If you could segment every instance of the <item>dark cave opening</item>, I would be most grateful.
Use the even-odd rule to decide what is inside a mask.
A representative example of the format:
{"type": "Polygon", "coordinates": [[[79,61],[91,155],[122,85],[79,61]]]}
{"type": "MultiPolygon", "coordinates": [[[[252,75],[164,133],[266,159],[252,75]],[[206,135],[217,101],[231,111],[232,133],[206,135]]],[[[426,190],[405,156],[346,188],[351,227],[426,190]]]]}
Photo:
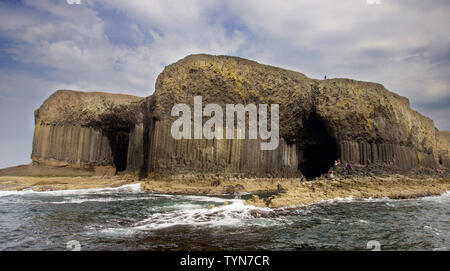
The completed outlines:
{"type": "Polygon", "coordinates": [[[312,179],[320,176],[328,171],[334,164],[334,162],[337,158],[337,143],[335,138],[331,136],[322,120],[313,112],[305,121],[305,125],[303,129],[300,142],[303,142],[301,149],[302,154],[299,165],[299,169],[307,179],[312,179]]]}
{"type": "Polygon", "coordinates": [[[111,129],[106,131],[106,133],[112,153],[113,158],[113,162],[117,172],[120,172],[126,170],[127,164],[128,147],[129,139],[129,133],[130,131],[126,129],[122,130],[116,130],[111,129]]]}

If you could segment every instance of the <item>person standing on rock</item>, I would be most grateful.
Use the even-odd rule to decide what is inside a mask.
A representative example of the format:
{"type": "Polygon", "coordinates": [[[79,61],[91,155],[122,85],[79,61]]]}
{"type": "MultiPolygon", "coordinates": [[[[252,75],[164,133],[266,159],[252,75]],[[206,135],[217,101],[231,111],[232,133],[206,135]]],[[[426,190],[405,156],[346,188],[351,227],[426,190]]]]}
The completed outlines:
{"type": "Polygon", "coordinates": [[[314,191],[315,193],[315,187],[313,182],[311,188],[313,193],[314,191]]]}
{"type": "Polygon", "coordinates": [[[347,166],[348,172],[350,175],[352,168],[352,164],[348,163],[347,166]]]}
{"type": "Polygon", "coordinates": [[[303,184],[304,180],[304,176],[302,173],[300,179],[300,184],[303,184]]]}
{"type": "Polygon", "coordinates": [[[278,180],[277,189],[278,194],[282,193],[281,192],[281,185],[279,181],[278,180]]]}

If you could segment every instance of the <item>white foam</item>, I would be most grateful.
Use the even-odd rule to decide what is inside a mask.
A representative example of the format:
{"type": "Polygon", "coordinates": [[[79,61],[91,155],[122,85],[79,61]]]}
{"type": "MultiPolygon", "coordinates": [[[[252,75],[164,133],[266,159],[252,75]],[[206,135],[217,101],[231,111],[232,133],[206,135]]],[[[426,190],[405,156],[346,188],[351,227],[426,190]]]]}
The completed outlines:
{"type": "Polygon", "coordinates": [[[25,190],[17,191],[0,191],[0,197],[9,196],[19,196],[33,193],[36,192],[30,189],[23,189],[25,190]]]}
{"type": "Polygon", "coordinates": [[[358,222],[362,224],[369,224],[370,222],[366,220],[362,219],[359,219],[358,222]]]}
{"type": "Polygon", "coordinates": [[[222,198],[206,196],[196,196],[191,195],[187,196],[183,196],[183,199],[186,199],[194,201],[207,202],[211,202],[224,203],[225,201],[229,201],[229,200],[222,198]]]}
{"type": "Polygon", "coordinates": [[[139,231],[148,231],[162,229],[177,226],[201,226],[214,227],[223,226],[238,227],[244,224],[262,227],[274,226],[283,223],[288,223],[283,219],[274,217],[275,213],[273,209],[267,208],[262,208],[248,205],[244,205],[243,200],[232,200],[229,205],[217,207],[209,209],[205,208],[184,209],[168,212],[161,212],[153,214],[130,227],[122,228],[110,228],[99,231],[103,234],[124,234],[135,233],[139,231]]]}
{"type": "Polygon", "coordinates": [[[450,191],[446,191],[440,195],[434,196],[430,196],[421,198],[422,200],[429,201],[439,202],[441,203],[446,202],[450,202],[450,191]]]}
{"type": "MultiPolygon", "coordinates": [[[[105,235],[112,236],[121,236],[125,235],[126,236],[135,234],[137,232],[136,229],[130,228],[108,228],[100,231],[100,233],[105,235]]],[[[87,234],[94,234],[97,232],[90,232],[87,234]]]]}
{"type": "Polygon", "coordinates": [[[94,194],[104,194],[122,192],[133,193],[137,193],[141,192],[140,183],[133,184],[129,184],[117,187],[99,188],[82,189],[68,190],[44,191],[35,191],[31,189],[26,189],[19,191],[0,191],[0,197],[7,196],[20,196],[34,194],[41,195],[58,196],[71,195],[94,194]]]}
{"type": "Polygon", "coordinates": [[[153,214],[146,219],[140,222],[135,225],[137,229],[155,229],[164,228],[177,225],[204,225],[208,224],[225,225],[230,225],[238,223],[241,219],[252,218],[249,211],[255,208],[246,206],[241,202],[236,202],[225,206],[217,207],[210,209],[203,208],[199,209],[189,209],[174,211],[175,212],[159,213],[153,214]]]}
{"type": "Polygon", "coordinates": [[[125,197],[127,198],[121,197],[116,197],[96,198],[72,198],[66,199],[62,201],[42,202],[42,201],[39,203],[52,204],[80,204],[86,202],[111,202],[130,201],[145,200],[154,199],[154,197],[149,196],[151,197],[125,197]]]}
{"type": "Polygon", "coordinates": [[[164,206],[158,206],[153,209],[154,210],[186,210],[200,208],[202,207],[202,205],[190,203],[181,203],[179,204],[172,204],[164,206]]]}
{"type": "Polygon", "coordinates": [[[449,249],[446,247],[442,247],[438,248],[433,248],[433,251],[446,251],[449,249]]]}
{"type": "Polygon", "coordinates": [[[167,194],[163,194],[155,193],[157,194],[152,194],[156,197],[161,197],[173,199],[188,200],[202,202],[211,202],[224,203],[225,201],[229,201],[231,200],[217,197],[209,196],[191,195],[187,195],[167,194]]]}
{"type": "Polygon", "coordinates": [[[332,199],[322,200],[315,203],[314,203],[303,205],[301,206],[307,206],[311,205],[322,204],[326,203],[329,204],[333,204],[339,202],[350,202],[355,201],[351,195],[348,197],[344,197],[346,198],[339,197],[332,199]]]}
{"type": "Polygon", "coordinates": [[[441,230],[433,228],[433,227],[426,225],[423,227],[424,231],[432,233],[432,234],[437,235],[439,236],[442,232],[441,230]]]}

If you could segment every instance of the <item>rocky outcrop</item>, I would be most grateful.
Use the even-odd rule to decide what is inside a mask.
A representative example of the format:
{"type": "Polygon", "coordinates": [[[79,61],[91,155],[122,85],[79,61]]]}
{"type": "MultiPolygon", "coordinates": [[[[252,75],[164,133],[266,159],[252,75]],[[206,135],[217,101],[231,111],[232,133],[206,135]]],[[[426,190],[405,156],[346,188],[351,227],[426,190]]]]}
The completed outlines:
{"type": "Polygon", "coordinates": [[[317,80],[311,79],[300,73],[260,64],[250,60],[226,56],[192,55],[166,67],[157,80],[154,95],[144,98],[114,94],[59,91],[50,97],[36,112],[36,127],[32,156],[34,163],[48,163],[87,166],[110,166],[118,170],[138,171],[141,177],[153,172],[169,174],[199,173],[238,174],[253,176],[294,176],[301,172],[310,177],[318,176],[326,171],[336,159],[362,166],[378,165],[388,171],[406,170],[424,167],[449,167],[449,132],[437,131],[432,120],[411,109],[407,99],[385,89],[382,85],[345,79],[317,80]],[[170,133],[171,125],[175,119],[170,113],[173,105],[183,103],[193,107],[194,96],[202,96],[203,104],[218,104],[224,108],[226,104],[280,104],[280,144],[276,150],[263,150],[259,148],[260,139],[187,139],[175,140],[170,133]]]}
{"type": "Polygon", "coordinates": [[[321,82],[318,86],[318,93],[314,96],[317,115],[323,120],[333,138],[338,141],[338,155],[342,160],[364,165],[375,163],[379,163],[407,169],[420,166],[431,167],[435,165],[435,156],[438,152],[434,124],[432,120],[411,109],[408,99],[386,90],[382,85],[345,79],[335,79],[321,82]]]}
{"type": "Polygon", "coordinates": [[[437,154],[438,166],[441,167],[450,168],[450,132],[448,131],[437,131],[437,154]]]}
{"type": "Polygon", "coordinates": [[[137,122],[139,118],[138,109],[141,98],[127,95],[60,90],[48,98],[39,109],[35,111],[35,131],[33,143],[32,158],[34,164],[59,167],[66,166],[90,169],[94,168],[114,174],[116,168],[123,169],[126,165],[126,159],[128,148],[129,133],[133,123],[137,122]],[[125,156],[125,160],[120,158],[125,156]]]}

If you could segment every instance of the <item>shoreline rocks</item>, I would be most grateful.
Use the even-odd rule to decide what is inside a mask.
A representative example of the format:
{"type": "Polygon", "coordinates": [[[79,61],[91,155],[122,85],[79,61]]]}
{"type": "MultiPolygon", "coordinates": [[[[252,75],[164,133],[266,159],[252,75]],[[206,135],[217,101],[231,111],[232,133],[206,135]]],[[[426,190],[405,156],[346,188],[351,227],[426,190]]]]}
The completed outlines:
{"type": "MultiPolygon", "coordinates": [[[[322,201],[348,198],[357,199],[379,198],[404,199],[437,195],[450,191],[450,176],[444,176],[411,176],[393,175],[365,177],[354,176],[348,179],[332,180],[319,178],[315,180],[302,183],[296,178],[271,178],[251,179],[243,178],[222,180],[220,185],[212,187],[209,180],[192,178],[188,179],[153,178],[139,181],[137,177],[126,174],[112,177],[32,177],[28,176],[22,177],[0,177],[0,191],[18,191],[30,188],[35,191],[48,191],[114,187],[141,182],[141,191],[151,193],[221,196],[219,195],[233,195],[247,198],[243,203],[260,207],[278,208],[283,207],[291,207],[295,208],[310,204],[318,203],[322,201]],[[226,186],[242,185],[243,189],[237,193],[227,193],[226,186]],[[277,193],[277,185],[279,181],[283,188],[282,193],[277,193]],[[315,188],[313,193],[311,189],[313,184],[315,188]]],[[[222,206],[229,205],[226,200],[222,206]]]]}

